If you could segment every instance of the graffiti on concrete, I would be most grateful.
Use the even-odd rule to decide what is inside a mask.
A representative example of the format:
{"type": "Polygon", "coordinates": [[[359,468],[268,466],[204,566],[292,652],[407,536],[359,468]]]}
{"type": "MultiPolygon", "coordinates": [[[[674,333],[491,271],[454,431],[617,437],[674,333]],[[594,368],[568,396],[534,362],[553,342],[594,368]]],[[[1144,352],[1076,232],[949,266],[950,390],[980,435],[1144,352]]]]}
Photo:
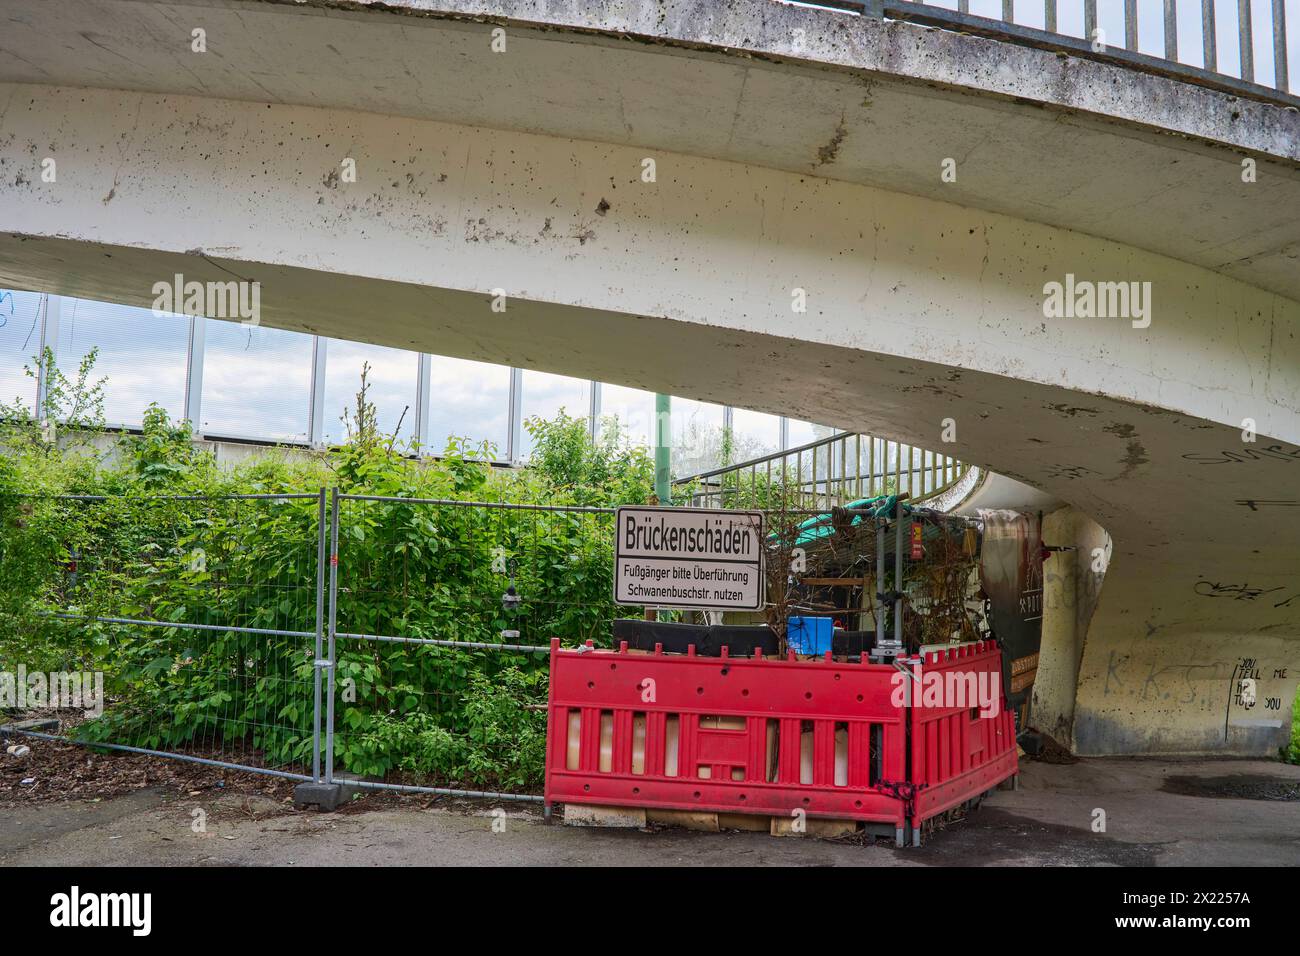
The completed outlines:
{"type": "Polygon", "coordinates": [[[1182,663],[1159,665],[1152,663],[1137,695],[1139,700],[1165,700],[1182,705],[1195,704],[1202,689],[1197,687],[1197,676],[1199,672],[1208,671],[1211,675],[1219,668],[1217,663],[1202,664],[1182,663]]]}
{"type": "Polygon", "coordinates": [[[1103,696],[1109,696],[1111,692],[1112,678],[1117,689],[1123,689],[1124,682],[1119,673],[1127,659],[1126,657],[1119,657],[1114,650],[1110,650],[1109,655],[1106,678],[1103,690],[1103,696]]]}
{"type": "Polygon", "coordinates": [[[1290,463],[1300,463],[1300,446],[1291,447],[1288,451],[1283,444],[1275,444],[1260,449],[1226,450],[1217,453],[1205,454],[1194,452],[1182,454],[1183,459],[1206,465],[1238,463],[1254,461],[1280,461],[1290,463]]]}
{"type": "Polygon", "coordinates": [[[1293,692],[1293,687],[1288,691],[1288,668],[1284,666],[1271,666],[1263,664],[1256,658],[1240,658],[1229,681],[1228,696],[1224,719],[1224,739],[1227,740],[1230,726],[1280,729],[1284,725],[1283,715],[1288,693],[1293,692]]]}
{"type": "Polygon", "coordinates": [[[1247,583],[1222,583],[1201,579],[1193,586],[1194,593],[1206,598],[1221,598],[1226,597],[1232,600],[1253,602],[1262,597],[1275,608],[1289,607],[1300,598],[1300,590],[1283,586],[1268,588],[1253,587],[1247,583]]]}
{"type": "Polygon", "coordinates": [[[1129,655],[1119,654],[1112,650],[1109,654],[1102,696],[1134,697],[1140,701],[1167,701],[1172,704],[1183,706],[1199,703],[1202,710],[1213,703],[1207,693],[1207,680],[1211,680],[1216,672],[1222,674],[1226,668],[1226,662],[1164,664],[1152,662],[1147,665],[1145,676],[1140,670],[1136,675],[1130,675],[1132,661],[1129,655]]]}

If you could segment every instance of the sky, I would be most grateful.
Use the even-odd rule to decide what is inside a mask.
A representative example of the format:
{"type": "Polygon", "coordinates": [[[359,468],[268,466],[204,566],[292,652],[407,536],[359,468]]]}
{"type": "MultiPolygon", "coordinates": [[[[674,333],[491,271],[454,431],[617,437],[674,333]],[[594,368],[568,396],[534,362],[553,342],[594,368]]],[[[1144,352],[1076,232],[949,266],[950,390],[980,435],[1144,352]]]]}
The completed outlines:
{"type": "Polygon", "coordinates": [[[10,405],[20,398],[30,407],[35,398],[36,382],[26,376],[23,370],[40,348],[40,309],[41,297],[35,293],[0,290],[0,404],[10,405]]]}
{"type": "MultiPolygon", "coordinates": [[[[199,431],[224,438],[305,442],[309,435],[313,341],[309,334],[207,319],[199,431]]],[[[73,376],[81,359],[94,347],[100,349],[92,378],[107,378],[105,417],[111,426],[138,427],[148,403],[158,401],[176,420],[184,415],[189,318],[153,315],[150,310],[62,297],[57,362],[64,375],[73,376]]],[[[368,400],[375,405],[381,429],[410,438],[415,424],[418,358],[414,352],[348,341],[325,339],[324,435],[327,442],[345,439],[344,410],[354,411],[363,365],[368,365],[368,400]]],[[[437,355],[431,356],[429,453],[440,453],[452,435],[492,444],[498,458],[505,458],[508,440],[510,368],[437,355]]],[[[0,402],[34,404],[35,383],[22,372],[39,350],[41,297],[37,293],[0,291],[0,402]]],[[[675,398],[673,420],[676,464],[688,473],[714,467],[724,415],[722,406],[675,398]]],[[[592,382],[539,371],[522,371],[522,417],[552,418],[561,410],[586,420],[591,410],[592,382]]],[[[615,418],[626,441],[648,447],[653,439],[654,393],[605,383],[600,389],[600,419],[615,418]]],[[[779,447],[779,417],[736,409],[737,450],[761,454],[779,447]]],[[[791,421],[790,434],[803,442],[813,426],[791,421]]],[[[532,448],[527,431],[522,430],[521,458],[532,448]]]]}

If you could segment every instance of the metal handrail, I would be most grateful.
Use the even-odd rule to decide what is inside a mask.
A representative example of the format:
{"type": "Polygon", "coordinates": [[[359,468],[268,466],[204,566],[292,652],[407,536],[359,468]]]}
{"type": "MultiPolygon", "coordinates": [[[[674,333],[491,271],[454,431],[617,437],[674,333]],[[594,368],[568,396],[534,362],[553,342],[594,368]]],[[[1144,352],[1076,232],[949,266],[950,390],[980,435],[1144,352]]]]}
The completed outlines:
{"type": "Polygon", "coordinates": [[[703,480],[729,473],[737,469],[766,464],[789,456],[819,448],[836,441],[844,436],[854,434],[849,432],[838,432],[831,435],[808,443],[747,460],[741,463],[723,465],[717,468],[690,476],[674,479],[674,484],[683,484],[699,480],[703,480]]]}
{"type": "Polygon", "coordinates": [[[747,491],[755,494],[761,481],[765,487],[778,486],[794,493],[801,504],[816,510],[883,493],[907,493],[913,501],[933,498],[952,488],[965,477],[971,466],[955,457],[864,433],[840,432],[813,442],[673,480],[674,487],[687,490],[681,499],[688,505],[725,507],[747,491]],[[825,469],[819,476],[818,469],[824,463],[825,469]]]}
{"type": "Polygon", "coordinates": [[[1288,30],[1285,0],[1271,0],[1269,22],[1273,53],[1273,86],[1255,80],[1254,36],[1264,24],[1255,21],[1250,0],[1237,0],[1237,30],[1240,78],[1219,71],[1219,39],[1214,0],[1200,0],[1203,66],[1198,67],[1179,61],[1178,12],[1180,0],[1163,0],[1162,37],[1163,57],[1139,52],[1139,23],[1136,0],[1123,0],[1123,43],[1111,46],[1098,28],[1098,0],[1083,0],[1084,37],[1079,37],[1057,31],[1059,0],[1042,0],[1044,29],[1015,23],[1016,7],[1026,8],[1039,0],[1003,0],[998,18],[970,14],[968,0],[959,0],[956,11],[918,0],[811,0],[818,5],[855,12],[864,16],[892,19],[965,32],[1055,51],[1065,50],[1080,57],[1111,62],[1236,94],[1289,106],[1300,106],[1300,97],[1291,92],[1288,70],[1288,30]]]}

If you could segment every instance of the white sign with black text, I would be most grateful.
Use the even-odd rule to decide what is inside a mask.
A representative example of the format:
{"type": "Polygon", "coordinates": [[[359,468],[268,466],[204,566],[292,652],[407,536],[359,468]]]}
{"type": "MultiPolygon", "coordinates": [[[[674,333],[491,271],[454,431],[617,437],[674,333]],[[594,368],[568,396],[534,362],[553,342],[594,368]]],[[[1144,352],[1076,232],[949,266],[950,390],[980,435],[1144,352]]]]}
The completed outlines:
{"type": "Polygon", "coordinates": [[[626,506],[617,510],[614,599],[619,604],[726,610],[760,610],[763,606],[764,590],[762,570],[763,520],[762,512],[626,506]]]}

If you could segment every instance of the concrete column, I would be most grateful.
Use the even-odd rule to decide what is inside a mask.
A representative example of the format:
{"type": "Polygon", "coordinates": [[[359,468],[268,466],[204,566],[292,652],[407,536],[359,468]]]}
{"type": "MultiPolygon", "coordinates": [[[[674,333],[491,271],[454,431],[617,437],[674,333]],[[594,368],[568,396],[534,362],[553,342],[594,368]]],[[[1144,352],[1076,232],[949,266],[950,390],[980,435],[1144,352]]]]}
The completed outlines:
{"type": "Polygon", "coordinates": [[[42,418],[48,397],[49,379],[45,354],[47,349],[51,354],[54,367],[57,368],[57,357],[60,334],[60,324],[62,297],[48,293],[43,299],[43,313],[37,373],[37,397],[35,412],[38,420],[42,418]]]}
{"type": "Polygon", "coordinates": [[[421,455],[430,454],[428,449],[431,405],[431,360],[429,354],[421,352],[418,358],[415,421],[413,431],[421,455]]]}
{"type": "Polygon", "coordinates": [[[196,438],[201,434],[201,406],[203,383],[203,371],[205,355],[206,319],[202,316],[192,316],[190,322],[189,338],[187,354],[187,367],[184,414],[196,438]]]}
{"type": "Polygon", "coordinates": [[[508,446],[506,450],[506,458],[510,463],[515,463],[521,460],[523,455],[522,402],[522,369],[516,368],[511,368],[510,373],[508,435],[508,446]]]}
{"type": "Polygon", "coordinates": [[[324,441],[324,391],[327,357],[327,340],[320,336],[315,336],[313,344],[313,365],[311,382],[308,442],[313,447],[320,446],[324,441]]]}

